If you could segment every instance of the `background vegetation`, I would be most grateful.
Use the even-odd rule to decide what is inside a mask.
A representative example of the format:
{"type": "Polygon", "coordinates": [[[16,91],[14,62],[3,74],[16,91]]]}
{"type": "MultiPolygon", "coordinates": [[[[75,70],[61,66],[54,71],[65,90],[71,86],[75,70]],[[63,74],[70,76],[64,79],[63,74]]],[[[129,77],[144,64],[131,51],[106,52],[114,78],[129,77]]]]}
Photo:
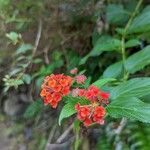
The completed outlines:
{"type": "MultiPolygon", "coordinates": [[[[150,123],[150,99],[150,65],[150,2],[147,0],[54,0],[37,0],[33,1],[29,0],[0,0],[0,82],[0,146],[2,150],[37,150],[72,149],[74,144],[74,135],[79,135],[78,140],[80,146],[79,149],[84,150],[150,150],[150,125],[146,122],[150,123]],[[111,92],[111,100],[122,98],[127,95],[131,97],[120,102],[116,101],[110,104],[108,108],[109,114],[115,118],[106,117],[106,122],[104,126],[97,126],[87,129],[82,127],[80,134],[79,133],[77,127],[70,131],[73,118],[64,120],[61,126],[58,125],[59,112],[62,108],[61,104],[57,110],[52,109],[48,106],[44,107],[41,99],[39,95],[42,81],[45,76],[54,73],[62,73],[69,74],[70,69],[78,67],[80,72],[84,72],[89,79],[87,84],[92,83],[100,79],[105,79],[106,86],[101,87],[111,92]],[[131,120],[121,119],[123,117],[131,118],[131,120]],[[66,136],[63,134],[70,130],[66,136]],[[117,106],[122,106],[119,111],[117,106]],[[131,98],[132,95],[137,98],[131,98]]],[[[101,85],[101,83],[96,84],[101,85]]]]}

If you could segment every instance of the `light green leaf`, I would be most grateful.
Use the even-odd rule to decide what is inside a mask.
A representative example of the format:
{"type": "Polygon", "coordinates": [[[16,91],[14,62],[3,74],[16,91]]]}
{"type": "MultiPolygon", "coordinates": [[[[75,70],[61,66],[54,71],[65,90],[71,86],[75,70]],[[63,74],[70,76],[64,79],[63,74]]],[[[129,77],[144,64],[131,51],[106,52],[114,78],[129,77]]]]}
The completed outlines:
{"type": "Polygon", "coordinates": [[[106,84],[113,81],[116,81],[116,79],[112,78],[102,78],[104,79],[100,79],[93,83],[93,85],[98,86],[96,87],[100,88],[106,84]]]}
{"type": "Polygon", "coordinates": [[[137,39],[132,39],[130,40],[125,43],[125,47],[128,48],[138,46],[142,43],[137,39]]]}
{"type": "Polygon", "coordinates": [[[143,50],[141,50],[138,52],[132,55],[126,60],[125,65],[126,68],[129,73],[135,73],[135,72],[140,70],[144,68],[146,65],[150,64],[150,46],[145,47],[143,50]]]}
{"type": "Polygon", "coordinates": [[[109,115],[116,118],[120,118],[125,117],[129,119],[137,120],[145,123],[150,123],[150,104],[142,102],[140,99],[133,97],[126,97],[122,98],[116,99],[106,107],[106,109],[109,115]]]}
{"type": "Polygon", "coordinates": [[[26,118],[30,118],[34,117],[39,113],[42,108],[43,104],[42,105],[42,101],[43,100],[39,99],[37,100],[28,106],[24,114],[25,119],[26,118]]]}
{"type": "Polygon", "coordinates": [[[111,89],[111,99],[115,99],[121,97],[127,97],[125,96],[132,97],[141,97],[145,95],[150,94],[150,78],[146,77],[142,77],[144,78],[137,78],[131,79],[111,89]]]}
{"type": "Polygon", "coordinates": [[[111,65],[107,68],[106,69],[103,73],[103,78],[117,78],[121,76],[123,72],[123,66],[122,62],[119,62],[115,63],[111,65]]]}
{"type": "Polygon", "coordinates": [[[30,84],[32,79],[32,77],[28,74],[24,74],[23,76],[23,80],[26,84],[30,84]]]}
{"type": "Polygon", "coordinates": [[[12,32],[6,34],[6,38],[7,37],[11,40],[14,45],[18,43],[19,39],[21,38],[21,34],[19,34],[15,32],[12,31],[12,32]]]}
{"type": "Polygon", "coordinates": [[[16,53],[19,54],[27,52],[27,51],[32,49],[34,47],[30,44],[21,44],[19,48],[18,48],[16,53]]]}
{"type": "Polygon", "coordinates": [[[106,14],[107,19],[109,23],[117,25],[121,25],[125,23],[128,19],[129,17],[129,13],[122,7],[124,6],[120,4],[116,5],[118,4],[109,4],[106,9],[107,13],[106,14]]]}
{"type": "Polygon", "coordinates": [[[74,107],[76,105],[73,103],[68,103],[62,108],[59,118],[59,125],[61,125],[62,120],[65,118],[67,118],[76,113],[76,111],[74,107]]]}
{"type": "Polygon", "coordinates": [[[96,43],[94,47],[90,53],[89,55],[92,56],[96,56],[100,55],[103,51],[115,51],[113,50],[119,51],[121,47],[121,41],[115,38],[108,36],[103,36],[99,38],[96,43]]]}
{"type": "Polygon", "coordinates": [[[133,21],[129,27],[127,33],[129,34],[134,33],[138,33],[150,31],[150,6],[148,6],[142,11],[143,12],[139,14],[133,21]]]}

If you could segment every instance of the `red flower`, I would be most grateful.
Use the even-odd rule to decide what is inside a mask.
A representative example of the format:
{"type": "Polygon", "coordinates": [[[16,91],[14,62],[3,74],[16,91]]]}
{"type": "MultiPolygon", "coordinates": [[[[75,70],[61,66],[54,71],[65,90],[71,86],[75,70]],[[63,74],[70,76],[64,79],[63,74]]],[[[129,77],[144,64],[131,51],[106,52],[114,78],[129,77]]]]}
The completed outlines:
{"type": "Polygon", "coordinates": [[[101,90],[100,94],[101,98],[105,100],[107,100],[109,98],[110,94],[106,92],[102,92],[101,90]]]}
{"type": "Polygon", "coordinates": [[[95,87],[97,86],[92,85],[88,88],[88,92],[89,90],[91,92],[93,96],[98,96],[100,90],[98,89],[100,88],[95,87]]]}
{"type": "Polygon", "coordinates": [[[45,106],[46,105],[50,104],[53,108],[56,108],[58,104],[58,103],[62,98],[62,96],[64,96],[68,94],[69,94],[70,90],[70,87],[72,83],[72,78],[70,76],[66,76],[62,74],[56,74],[58,75],[51,74],[53,75],[48,76],[44,79],[44,83],[42,85],[42,89],[40,94],[42,98],[43,96],[44,102],[45,106]]]}
{"type": "Polygon", "coordinates": [[[84,96],[86,95],[86,90],[84,89],[80,89],[79,92],[79,96],[83,97],[84,96]]]}
{"type": "Polygon", "coordinates": [[[104,122],[103,116],[104,117],[106,113],[104,107],[100,106],[97,106],[95,109],[95,110],[93,114],[93,121],[98,122],[96,123],[103,124],[104,122]]]}
{"type": "Polygon", "coordinates": [[[90,113],[90,108],[86,106],[80,106],[80,104],[76,104],[78,105],[75,105],[75,109],[76,109],[78,113],[77,118],[82,121],[83,121],[87,118],[89,117],[90,113]]]}
{"type": "Polygon", "coordinates": [[[70,91],[70,87],[64,87],[61,91],[63,95],[64,96],[68,95],[70,91]]]}
{"type": "Polygon", "coordinates": [[[92,121],[90,118],[86,118],[83,123],[86,127],[90,126],[93,122],[92,121]]]}

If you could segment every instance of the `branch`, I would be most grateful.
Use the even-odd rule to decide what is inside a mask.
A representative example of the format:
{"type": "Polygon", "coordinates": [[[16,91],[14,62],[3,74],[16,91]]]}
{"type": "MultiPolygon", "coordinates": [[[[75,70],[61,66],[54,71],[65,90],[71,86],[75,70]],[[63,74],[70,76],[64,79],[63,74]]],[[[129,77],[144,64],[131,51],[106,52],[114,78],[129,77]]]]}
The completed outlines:
{"type": "Polygon", "coordinates": [[[64,130],[66,131],[57,139],[56,143],[60,143],[66,138],[73,128],[73,124],[72,124],[66,129],[68,130],[64,130]]]}

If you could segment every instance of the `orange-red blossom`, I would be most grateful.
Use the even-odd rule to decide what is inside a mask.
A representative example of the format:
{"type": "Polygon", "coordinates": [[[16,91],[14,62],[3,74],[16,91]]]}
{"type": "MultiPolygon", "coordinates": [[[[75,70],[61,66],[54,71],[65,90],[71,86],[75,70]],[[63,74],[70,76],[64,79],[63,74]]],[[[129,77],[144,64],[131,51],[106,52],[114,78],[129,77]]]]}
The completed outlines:
{"type": "Polygon", "coordinates": [[[58,75],[51,74],[53,75],[48,76],[44,79],[44,83],[42,85],[42,89],[40,94],[42,98],[43,96],[44,102],[45,106],[46,105],[50,104],[53,108],[56,108],[59,102],[62,98],[62,96],[65,96],[69,94],[71,85],[72,83],[72,78],[70,76],[66,76],[62,74],[56,74],[58,75]]]}

